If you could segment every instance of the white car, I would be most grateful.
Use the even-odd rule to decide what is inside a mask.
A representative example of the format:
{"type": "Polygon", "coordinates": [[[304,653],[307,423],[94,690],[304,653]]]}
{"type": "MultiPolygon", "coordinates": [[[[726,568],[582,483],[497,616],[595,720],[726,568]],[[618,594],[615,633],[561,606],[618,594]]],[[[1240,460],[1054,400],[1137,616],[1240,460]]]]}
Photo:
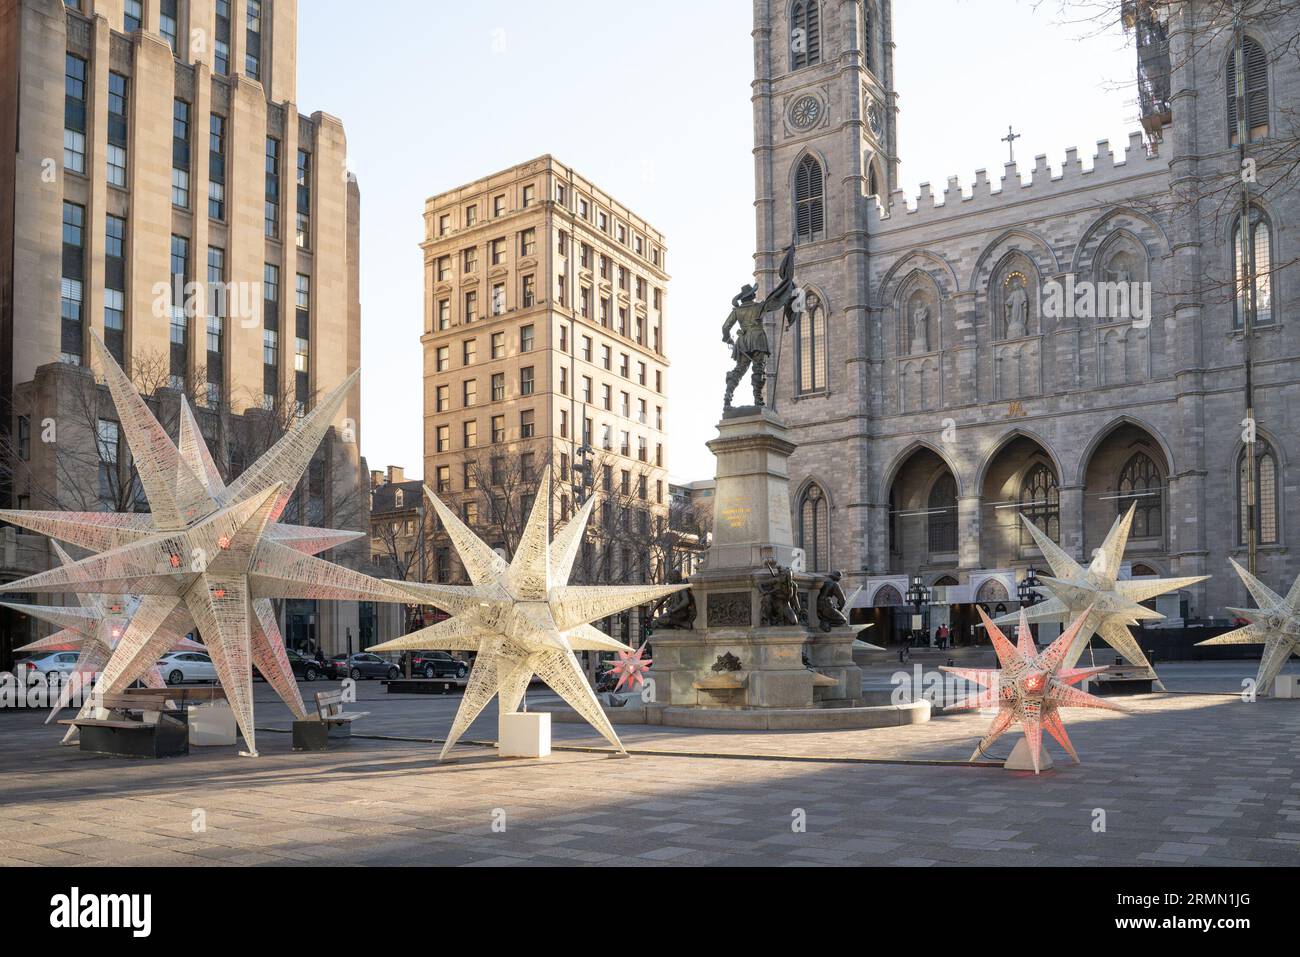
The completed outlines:
{"type": "Polygon", "coordinates": [[[58,673],[66,675],[72,672],[76,663],[80,656],[77,651],[64,651],[60,652],[51,652],[16,662],[15,671],[18,676],[27,679],[34,674],[41,674],[47,677],[52,673],[58,673]]]}
{"type": "Polygon", "coordinates": [[[207,654],[191,651],[172,652],[158,661],[158,667],[167,685],[176,685],[186,682],[200,681],[213,682],[217,680],[217,674],[210,658],[207,654]]]}

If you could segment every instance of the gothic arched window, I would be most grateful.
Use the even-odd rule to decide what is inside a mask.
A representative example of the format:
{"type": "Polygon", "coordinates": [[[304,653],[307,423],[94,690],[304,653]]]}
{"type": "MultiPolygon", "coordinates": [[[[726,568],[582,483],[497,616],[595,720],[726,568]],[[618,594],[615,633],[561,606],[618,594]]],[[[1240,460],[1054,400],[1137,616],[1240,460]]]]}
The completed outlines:
{"type": "Polygon", "coordinates": [[[798,322],[797,350],[797,394],[806,394],[825,391],[827,386],[826,379],[826,335],[825,312],[820,299],[815,294],[807,296],[804,311],[798,322]]]}
{"type": "Polygon", "coordinates": [[[790,19],[791,27],[790,38],[791,60],[791,69],[794,70],[820,63],[820,25],[818,0],[798,0],[792,6],[790,19]]]}
{"type": "Polygon", "coordinates": [[[869,166],[868,177],[868,196],[880,196],[879,183],[876,166],[873,164],[869,166]]]}
{"type": "Polygon", "coordinates": [[[824,234],[824,182],[821,164],[813,156],[805,156],[800,162],[796,170],[795,181],[795,213],[796,239],[799,243],[820,240],[824,234]]]}
{"type": "Polygon", "coordinates": [[[928,506],[929,552],[934,553],[945,553],[957,551],[957,487],[952,473],[946,473],[935,482],[930,492],[928,506]]]}
{"type": "Polygon", "coordinates": [[[824,571],[830,560],[830,546],[828,506],[822,489],[816,483],[812,483],[804,490],[799,503],[799,545],[804,549],[806,557],[805,567],[809,571],[824,571]]]}
{"type": "MultiPolygon", "coordinates": [[[[1023,481],[1019,498],[1021,514],[1028,517],[1030,521],[1054,541],[1059,541],[1060,518],[1059,490],[1056,474],[1046,463],[1040,462],[1030,468],[1023,481]]],[[[1021,522],[1020,539],[1022,546],[1034,544],[1032,537],[1021,522]]]]}
{"type": "MultiPolygon", "coordinates": [[[[1255,443],[1256,527],[1258,544],[1265,545],[1277,544],[1279,540],[1279,481],[1277,458],[1269,443],[1261,439],[1255,443]]],[[[1248,482],[1246,450],[1243,450],[1238,460],[1238,494],[1239,506],[1238,535],[1239,543],[1245,544],[1249,525],[1247,489],[1248,482]]]]}
{"type": "Polygon", "coordinates": [[[1160,470],[1151,457],[1141,451],[1131,457],[1120,473],[1116,503],[1119,514],[1126,514],[1130,507],[1136,507],[1131,533],[1135,538],[1153,538],[1161,536],[1163,532],[1164,481],[1160,470]]]}
{"type": "MultiPolygon", "coordinates": [[[[1247,142],[1269,135],[1269,105],[1267,57],[1260,43],[1251,37],[1245,37],[1242,44],[1245,60],[1245,83],[1247,142]]],[[[1238,141],[1237,86],[1237,61],[1238,51],[1234,49],[1228,58],[1226,71],[1227,120],[1230,144],[1236,145],[1238,141]]]]}
{"type": "MultiPolygon", "coordinates": [[[[1250,212],[1250,223],[1249,234],[1253,249],[1255,325],[1268,325],[1273,323],[1271,278],[1273,271],[1271,225],[1269,220],[1259,208],[1252,206],[1250,212]]],[[[1249,251],[1243,244],[1242,231],[1242,215],[1238,214],[1233,231],[1232,246],[1233,272],[1236,283],[1236,294],[1234,298],[1234,328],[1243,328],[1245,315],[1248,307],[1247,297],[1250,286],[1247,274],[1250,264],[1247,258],[1249,251]]]]}

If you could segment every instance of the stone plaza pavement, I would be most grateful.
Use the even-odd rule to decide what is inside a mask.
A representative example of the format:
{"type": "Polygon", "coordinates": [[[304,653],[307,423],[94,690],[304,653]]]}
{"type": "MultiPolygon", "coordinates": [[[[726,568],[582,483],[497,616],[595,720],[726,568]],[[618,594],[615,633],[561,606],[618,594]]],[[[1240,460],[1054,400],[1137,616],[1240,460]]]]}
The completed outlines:
{"type": "MultiPolygon", "coordinates": [[[[0,865],[428,864],[433,865],[930,865],[934,864],[1049,865],[1271,865],[1300,863],[1300,699],[1247,703],[1228,693],[1188,692],[1123,699],[1134,713],[1067,711],[1067,726],[1084,765],[1072,766],[1052,743],[1057,768],[1041,776],[963,764],[989,720],[984,714],[951,715],[902,729],[825,732],[724,732],[620,726],[629,759],[605,754],[603,741],[576,725],[555,724],[557,752],[547,760],[499,760],[490,749],[467,743],[442,765],[430,740],[446,733],[459,696],[387,696],[377,681],[360,684],[357,733],[425,740],[357,739],[331,753],[293,753],[288,733],[259,732],[260,759],[239,758],[233,748],[197,749],[188,757],[154,762],[100,758],[57,746],[62,729],[41,724],[43,713],[0,711],[0,865]]],[[[289,729],[287,711],[261,683],[257,688],[259,728],[289,729]]],[[[1217,684],[1226,692],[1240,683],[1226,676],[1196,680],[1195,666],[1182,666],[1186,679],[1165,677],[1171,687],[1217,684]]],[[[466,737],[488,742],[495,737],[495,712],[488,709],[466,737]]],[[[1019,732],[996,742],[994,756],[1007,755],[1019,732]]],[[[536,684],[530,702],[554,700],[536,684]]]]}

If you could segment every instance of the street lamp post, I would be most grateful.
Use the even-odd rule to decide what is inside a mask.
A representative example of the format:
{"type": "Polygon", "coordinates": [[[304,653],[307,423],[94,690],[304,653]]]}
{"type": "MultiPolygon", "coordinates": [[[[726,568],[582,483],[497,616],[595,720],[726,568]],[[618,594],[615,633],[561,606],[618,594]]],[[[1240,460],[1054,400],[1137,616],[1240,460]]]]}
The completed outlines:
{"type": "Polygon", "coordinates": [[[1018,599],[1022,608],[1026,608],[1042,600],[1042,596],[1037,590],[1041,585],[1036,573],[1036,569],[1032,566],[1027,569],[1026,573],[1017,586],[1018,599]]]}
{"type": "Polygon", "coordinates": [[[931,598],[931,591],[924,583],[921,577],[917,575],[913,579],[906,596],[906,601],[914,607],[915,612],[910,633],[913,644],[924,624],[920,620],[923,613],[923,609],[929,605],[931,598]]]}

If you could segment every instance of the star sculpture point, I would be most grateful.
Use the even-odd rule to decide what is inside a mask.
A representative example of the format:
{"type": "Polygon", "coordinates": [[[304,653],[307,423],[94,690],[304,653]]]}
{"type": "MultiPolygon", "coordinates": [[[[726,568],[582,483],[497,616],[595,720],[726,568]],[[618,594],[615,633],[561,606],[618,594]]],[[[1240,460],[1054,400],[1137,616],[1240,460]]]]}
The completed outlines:
{"type": "Polygon", "coordinates": [[[583,651],[629,652],[628,647],[593,627],[590,622],[655,600],[689,586],[684,585],[578,586],[567,585],[594,502],[593,497],[548,541],[551,482],[549,475],[541,482],[525,530],[509,563],[468,528],[434,493],[424,488],[473,583],[469,586],[394,582],[422,602],[448,611],[453,618],[374,647],[370,651],[420,650],[474,651],[476,656],[463,697],[439,758],[443,759],[495,695],[502,715],[515,712],[532,677],[536,674],[615,747],[626,753],[586,678],[574,652],[583,651]]]}
{"type": "Polygon", "coordinates": [[[280,524],[278,519],[358,374],[351,375],[281,436],[262,456],[228,485],[222,481],[187,402],[182,396],[178,443],[174,443],[97,335],[91,332],[93,350],[117,410],[151,512],[144,514],[5,511],[0,517],[28,529],[91,549],[93,556],[1,587],[0,592],[46,591],[139,596],[139,605],[100,674],[97,690],[118,693],[147,672],[174,641],[174,635],[198,627],[251,755],[257,755],[253,717],[252,667],[256,667],[298,719],[307,716],[274,614],[273,597],[406,602],[402,590],[313,555],[364,534],[280,524]]]}
{"type": "Polygon", "coordinates": [[[1014,724],[1019,722],[1030,752],[1035,774],[1039,773],[1043,730],[1051,735],[1077,764],[1079,758],[1067,734],[1059,712],[1061,708],[1098,708],[1123,712],[1123,708],[1073,687],[1077,682],[1106,670],[1105,667],[1075,668],[1063,666],[1072,644],[1083,628],[1087,614],[1082,615],[1046,649],[1038,652],[1025,611],[1021,610],[1016,644],[1012,645],[996,624],[977,606],[1002,667],[997,671],[943,666],[941,670],[979,684],[980,689],[944,710],[997,709],[993,722],[971,756],[973,761],[1014,724]]]}
{"type": "MultiPolygon", "coordinates": [[[[1145,620],[1161,620],[1164,616],[1144,606],[1141,602],[1206,580],[1209,575],[1166,579],[1119,580],[1119,575],[1136,508],[1134,504],[1124,515],[1118,516],[1102,545],[1096,551],[1090,564],[1085,568],[1049,537],[1027,516],[1020,516],[1055,574],[1039,578],[1054,596],[1030,607],[1027,614],[1030,622],[1069,622],[1088,612],[1064,661],[1064,667],[1071,668],[1077,663],[1092,636],[1097,633],[1128,662],[1146,669],[1159,690],[1164,688],[1129,627],[1145,620]]],[[[1016,612],[994,620],[999,625],[1016,623],[1016,612]]]]}
{"type": "Polygon", "coordinates": [[[1229,608],[1227,610],[1248,621],[1246,626],[1199,643],[1199,645],[1264,644],[1264,648],[1256,679],[1256,689],[1261,693],[1271,692],[1274,681],[1293,653],[1300,653],[1300,576],[1296,579],[1286,596],[1279,595],[1234,560],[1228,559],[1246,586],[1257,606],[1253,609],[1229,608]]]}

